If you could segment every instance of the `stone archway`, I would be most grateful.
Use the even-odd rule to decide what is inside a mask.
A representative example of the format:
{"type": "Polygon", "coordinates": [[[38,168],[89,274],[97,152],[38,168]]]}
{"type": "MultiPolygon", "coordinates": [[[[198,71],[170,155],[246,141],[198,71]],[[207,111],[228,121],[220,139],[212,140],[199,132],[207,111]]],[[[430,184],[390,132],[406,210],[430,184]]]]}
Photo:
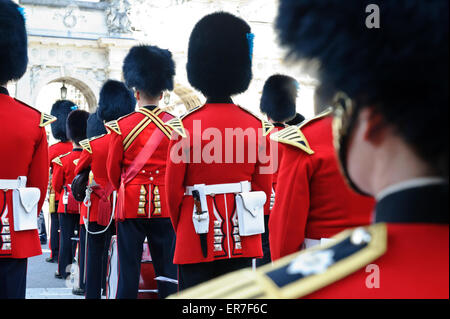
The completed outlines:
{"type": "Polygon", "coordinates": [[[44,76],[39,79],[34,86],[31,97],[32,104],[36,106],[37,99],[42,89],[49,84],[53,83],[62,82],[73,86],[81,92],[87,101],[88,107],[87,111],[92,112],[96,110],[98,98],[99,84],[92,81],[88,78],[84,78],[83,80],[73,76],[62,76],[56,72],[52,72],[44,76]]]}
{"type": "Polygon", "coordinates": [[[94,112],[98,104],[96,95],[95,94],[92,90],[87,84],[80,80],[72,77],[60,77],[48,83],[61,82],[65,81],[64,82],[75,87],[82,93],[86,100],[88,104],[88,111],[90,112],[94,112]]]}

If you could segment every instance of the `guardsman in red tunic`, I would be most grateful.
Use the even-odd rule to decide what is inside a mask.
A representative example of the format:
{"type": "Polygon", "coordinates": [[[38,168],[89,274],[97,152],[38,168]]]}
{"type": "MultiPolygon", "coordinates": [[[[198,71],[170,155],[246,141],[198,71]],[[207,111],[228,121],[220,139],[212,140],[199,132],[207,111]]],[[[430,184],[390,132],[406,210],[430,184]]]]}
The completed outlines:
{"type": "Polygon", "coordinates": [[[55,274],[55,278],[61,278],[65,279],[70,273],[70,267],[74,255],[74,251],[71,239],[79,229],[79,206],[72,194],[70,186],[75,176],[75,168],[78,162],[82,149],[79,143],[82,140],[86,139],[86,132],[87,120],[89,113],[82,110],[74,110],[69,115],[67,119],[67,135],[73,144],[73,151],[62,155],[53,160],[55,169],[53,173],[52,184],[55,191],[61,193],[61,198],[57,210],[59,215],[60,229],[60,245],[58,265],[58,270],[55,274]]]}
{"type": "MultiPolygon", "coordinates": [[[[166,188],[164,183],[166,161],[171,130],[163,124],[174,117],[157,107],[164,90],[172,90],[175,67],[171,52],[154,46],[134,46],[124,60],[123,71],[126,86],[135,89],[139,110],[117,120],[106,123],[106,127],[111,133],[107,166],[109,180],[118,192],[117,210],[116,214],[118,247],[119,271],[117,298],[137,298],[143,245],[146,236],[157,276],[177,280],[177,269],[173,262],[173,254],[175,235],[170,221],[168,207],[165,198],[166,188]]],[[[159,298],[164,298],[177,289],[177,285],[169,281],[158,281],[159,298]]]]}
{"type": "MultiPolygon", "coordinates": [[[[274,127],[270,132],[269,136],[286,127],[286,122],[293,119],[299,113],[296,113],[296,102],[298,86],[298,82],[293,78],[289,76],[276,74],[269,77],[266,81],[264,85],[260,103],[260,111],[265,114],[274,127]]],[[[274,171],[272,177],[272,189],[270,206],[270,210],[272,210],[275,199],[279,164],[281,160],[281,150],[276,142],[270,140],[271,152],[274,163],[274,171]]],[[[269,240],[269,222],[270,212],[266,212],[264,217],[265,227],[265,231],[262,235],[262,242],[264,255],[262,259],[257,259],[255,263],[259,266],[271,262],[271,258],[269,240]]]]}
{"type": "Polygon", "coordinates": [[[55,163],[51,162],[57,157],[71,151],[73,147],[71,142],[67,139],[66,130],[66,120],[69,113],[76,107],[73,102],[65,100],[59,100],[54,103],[51,110],[51,115],[57,118],[56,122],[51,123],[51,130],[53,137],[60,141],[48,147],[48,151],[49,155],[50,174],[49,191],[49,210],[51,219],[50,224],[50,242],[51,256],[45,260],[48,262],[54,263],[58,263],[59,245],[59,224],[58,215],[56,211],[59,203],[60,195],[53,190],[51,183],[51,178],[55,163]]]}
{"type": "Polygon", "coordinates": [[[322,113],[312,119],[305,121],[298,126],[291,126],[271,135],[271,139],[278,141],[283,156],[279,165],[278,180],[290,186],[280,188],[277,194],[269,225],[272,257],[275,260],[304,248],[308,248],[327,239],[348,228],[370,224],[374,206],[373,198],[361,195],[356,193],[348,187],[341,173],[333,144],[331,110],[322,113]]]}
{"type": "Polygon", "coordinates": [[[270,163],[270,157],[265,161],[268,138],[267,133],[273,126],[233,103],[231,96],[245,91],[250,83],[253,34],[245,21],[230,14],[221,12],[207,15],[198,22],[191,33],[189,44],[187,70],[190,83],[207,97],[206,104],[195,109],[180,120],[175,119],[168,123],[177,133],[171,143],[171,152],[167,164],[166,184],[168,188],[167,199],[174,228],[177,236],[174,262],[179,265],[180,289],[184,289],[228,272],[252,265],[252,258],[262,258],[261,234],[264,230],[264,212],[268,212],[270,203],[272,172],[267,167],[270,163]]]}
{"type": "Polygon", "coordinates": [[[56,120],[54,117],[44,114],[21,102],[9,96],[6,84],[12,80],[18,80],[25,73],[27,65],[27,37],[24,18],[21,14],[17,5],[11,1],[0,0],[0,121],[0,147],[2,154],[0,161],[0,299],[11,298],[25,298],[27,267],[27,258],[42,254],[37,227],[37,217],[44,201],[48,182],[48,145],[44,126],[56,120]],[[21,206],[22,200],[29,205],[21,206]]]}
{"type": "Polygon", "coordinates": [[[108,179],[106,165],[111,134],[107,134],[103,122],[113,121],[134,111],[136,103],[133,93],[121,82],[109,79],[103,86],[100,92],[99,106],[97,112],[90,115],[87,128],[87,138],[79,143],[84,148],[74,173],[78,174],[84,170],[89,169],[91,173],[90,184],[90,195],[81,206],[81,218],[86,220],[85,225],[88,232],[87,239],[87,245],[85,275],[85,292],[86,299],[101,299],[102,289],[106,289],[107,258],[112,234],[116,232],[113,220],[112,210],[114,206],[113,186],[108,179]]]}
{"type": "MultiPolygon", "coordinates": [[[[425,2],[418,0],[383,1],[378,7],[381,22],[380,29],[365,26],[365,3],[324,1],[319,8],[314,1],[292,1],[282,0],[277,21],[281,42],[289,46],[296,56],[319,62],[320,81],[339,93],[335,100],[335,122],[336,144],[343,171],[352,187],[361,192],[373,195],[376,199],[374,225],[348,230],[336,236],[335,241],[288,256],[274,263],[274,267],[261,267],[255,273],[248,270],[221,280],[221,286],[235,281],[246,288],[245,292],[238,287],[231,293],[222,296],[285,298],[416,298],[449,298],[449,239],[448,174],[449,117],[448,72],[448,27],[448,0],[425,2]]],[[[214,286],[205,286],[184,297],[206,296],[205,290],[214,291],[214,286]]],[[[207,297],[218,297],[214,293],[207,297]]]]}

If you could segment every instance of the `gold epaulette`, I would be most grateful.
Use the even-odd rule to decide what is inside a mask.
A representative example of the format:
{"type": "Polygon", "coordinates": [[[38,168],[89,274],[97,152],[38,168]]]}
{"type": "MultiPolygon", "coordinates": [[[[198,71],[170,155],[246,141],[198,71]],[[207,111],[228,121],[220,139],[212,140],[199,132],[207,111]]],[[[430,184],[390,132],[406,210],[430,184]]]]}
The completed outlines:
{"type": "Polygon", "coordinates": [[[92,149],[90,144],[90,140],[88,139],[86,139],[79,142],[79,143],[82,148],[91,154],[92,154],[92,149]]]}
{"type": "Polygon", "coordinates": [[[275,126],[267,120],[261,119],[263,131],[263,136],[267,136],[274,128],[275,126]]]}
{"type": "Polygon", "coordinates": [[[52,160],[52,162],[60,166],[63,166],[61,159],[63,157],[71,153],[69,152],[58,156],[52,160]]]}
{"type": "Polygon", "coordinates": [[[189,299],[207,298],[216,299],[249,299],[272,298],[287,299],[304,297],[341,279],[355,272],[383,255],[387,248],[387,229],[384,222],[367,227],[361,227],[344,231],[333,237],[326,244],[313,247],[285,257],[275,262],[253,270],[249,268],[237,271],[185,290],[168,298],[189,299]]]}
{"type": "Polygon", "coordinates": [[[272,134],[270,137],[271,140],[285,144],[291,145],[295,147],[299,148],[305,152],[310,155],[314,154],[314,151],[310,147],[308,142],[305,136],[297,126],[290,126],[277,132],[272,134]]]}
{"type": "Polygon", "coordinates": [[[104,124],[106,128],[118,134],[118,135],[122,135],[119,125],[117,120],[113,120],[104,124]]]}
{"type": "Polygon", "coordinates": [[[165,125],[178,134],[184,138],[188,137],[187,136],[182,120],[189,115],[201,109],[204,105],[204,104],[191,109],[180,117],[175,117],[172,119],[164,123],[165,125]]]}
{"type": "Polygon", "coordinates": [[[175,117],[170,120],[164,123],[165,125],[169,127],[178,134],[184,138],[186,138],[187,137],[186,132],[181,119],[175,117]]]}
{"type": "Polygon", "coordinates": [[[41,127],[45,127],[45,126],[50,124],[56,121],[57,119],[57,117],[41,112],[40,124],[38,125],[41,127]]]}

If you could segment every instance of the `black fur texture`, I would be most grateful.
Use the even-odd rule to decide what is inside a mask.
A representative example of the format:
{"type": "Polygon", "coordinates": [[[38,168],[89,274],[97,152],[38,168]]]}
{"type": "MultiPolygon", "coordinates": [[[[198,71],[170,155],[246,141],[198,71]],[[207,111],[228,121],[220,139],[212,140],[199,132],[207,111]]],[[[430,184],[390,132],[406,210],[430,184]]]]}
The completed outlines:
{"type": "Polygon", "coordinates": [[[72,112],[72,107],[76,106],[72,101],[66,100],[57,100],[53,105],[51,109],[51,115],[57,117],[57,120],[51,124],[51,129],[53,137],[58,140],[62,142],[66,142],[68,140],[66,128],[66,124],[67,118],[70,112],[72,112]]]}
{"type": "Polygon", "coordinates": [[[133,112],[135,109],[136,104],[136,100],[132,91],[126,87],[124,83],[114,80],[107,80],[101,89],[99,99],[97,114],[100,120],[108,122],[133,112]]]}
{"type": "Polygon", "coordinates": [[[88,111],[80,110],[73,110],[67,118],[67,135],[69,139],[77,144],[81,141],[87,138],[86,129],[87,131],[87,122],[89,115],[88,111]]]}
{"type": "Polygon", "coordinates": [[[246,91],[252,78],[252,62],[250,56],[250,47],[247,38],[247,34],[251,32],[250,26],[243,20],[231,14],[224,12],[217,12],[203,17],[195,26],[190,36],[188,49],[187,74],[190,84],[209,98],[223,98],[238,94],[246,91]]]}
{"type": "Polygon", "coordinates": [[[294,118],[296,114],[297,83],[295,79],[289,76],[278,74],[276,74],[269,77],[266,81],[264,85],[260,103],[260,111],[265,114],[274,121],[282,123],[290,120],[294,118]]]}
{"type": "Polygon", "coordinates": [[[157,97],[165,90],[173,90],[174,85],[173,80],[175,73],[175,62],[173,61],[171,51],[154,46],[139,45],[131,48],[124,60],[123,69],[123,75],[127,86],[144,92],[151,97],[157,97]]]}
{"type": "Polygon", "coordinates": [[[87,138],[90,138],[99,136],[107,133],[106,129],[102,120],[99,118],[97,113],[91,113],[88,118],[87,123],[87,127],[86,132],[87,138]]]}
{"type": "Polygon", "coordinates": [[[448,23],[449,7],[449,0],[344,1],[338,0],[281,0],[276,24],[281,44],[287,46],[289,51],[288,58],[301,59],[306,61],[314,59],[319,62],[318,76],[320,81],[336,91],[342,91],[352,98],[358,107],[365,106],[374,106],[383,116],[386,122],[393,125],[404,140],[416,150],[417,154],[430,164],[437,172],[448,176],[449,114],[448,74],[449,60],[449,27],[448,23]],[[370,4],[375,4],[379,7],[380,28],[368,28],[365,21],[372,11],[366,13],[366,7],[370,4]]]}
{"type": "Polygon", "coordinates": [[[25,25],[25,19],[19,11],[18,5],[9,0],[0,0],[0,85],[5,84],[12,80],[17,80],[21,78],[25,72],[28,64],[27,45],[27,35],[25,25]]]}

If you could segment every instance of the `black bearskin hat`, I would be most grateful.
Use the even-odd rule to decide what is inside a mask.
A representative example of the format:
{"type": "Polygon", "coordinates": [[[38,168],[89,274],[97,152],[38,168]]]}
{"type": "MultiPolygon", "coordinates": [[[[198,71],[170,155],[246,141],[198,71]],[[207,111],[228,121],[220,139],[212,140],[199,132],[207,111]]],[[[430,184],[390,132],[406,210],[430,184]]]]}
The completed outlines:
{"type": "Polygon", "coordinates": [[[97,113],[93,113],[89,115],[87,122],[87,127],[86,132],[87,138],[90,138],[102,135],[107,133],[105,126],[101,119],[99,118],[97,113]]]}
{"type": "Polygon", "coordinates": [[[296,114],[297,82],[294,78],[284,75],[277,74],[269,77],[266,81],[264,85],[260,103],[260,108],[261,112],[267,115],[271,119],[277,122],[284,122],[293,119],[296,114]]]}
{"type": "Polygon", "coordinates": [[[135,110],[136,102],[133,92],[125,86],[125,84],[119,81],[113,80],[109,80],[105,82],[100,92],[99,103],[97,113],[99,119],[107,122],[118,119],[120,117],[131,113],[135,110]]]}
{"type": "Polygon", "coordinates": [[[320,81],[333,88],[335,92],[343,92],[352,100],[354,117],[363,106],[372,106],[398,133],[417,153],[424,160],[440,174],[448,176],[449,120],[449,72],[449,0],[424,1],[420,0],[371,1],[313,0],[281,0],[276,24],[281,44],[288,47],[288,57],[305,60],[314,60],[319,67],[317,74],[320,81]],[[379,16],[379,26],[376,25],[376,16],[379,16]]]}
{"type": "Polygon", "coordinates": [[[22,15],[23,9],[13,2],[9,0],[0,0],[0,84],[5,84],[12,80],[16,80],[22,77],[26,70],[28,62],[27,47],[27,36],[24,16],[22,15]]]}
{"type": "Polygon", "coordinates": [[[231,14],[224,12],[217,12],[203,17],[195,26],[190,36],[188,50],[187,73],[188,79],[191,85],[202,93],[207,97],[219,98],[228,97],[246,91],[250,83],[252,76],[252,72],[251,68],[252,64],[253,36],[249,25],[243,20],[231,14]]]}
{"type": "Polygon", "coordinates": [[[154,46],[139,45],[131,48],[124,60],[123,67],[123,75],[127,86],[144,92],[151,97],[156,97],[165,90],[173,90],[174,85],[173,80],[175,73],[175,62],[173,61],[171,51],[154,46]]]}
{"type": "Polygon", "coordinates": [[[66,100],[57,100],[53,105],[51,109],[51,115],[57,117],[57,120],[51,124],[51,129],[53,137],[63,142],[67,141],[67,137],[66,124],[67,118],[70,112],[76,108],[76,105],[72,101],[66,100]]]}
{"type": "Polygon", "coordinates": [[[77,144],[81,141],[87,138],[86,130],[87,128],[87,121],[90,114],[86,111],[82,110],[73,110],[67,118],[67,135],[69,139],[77,144]]]}

